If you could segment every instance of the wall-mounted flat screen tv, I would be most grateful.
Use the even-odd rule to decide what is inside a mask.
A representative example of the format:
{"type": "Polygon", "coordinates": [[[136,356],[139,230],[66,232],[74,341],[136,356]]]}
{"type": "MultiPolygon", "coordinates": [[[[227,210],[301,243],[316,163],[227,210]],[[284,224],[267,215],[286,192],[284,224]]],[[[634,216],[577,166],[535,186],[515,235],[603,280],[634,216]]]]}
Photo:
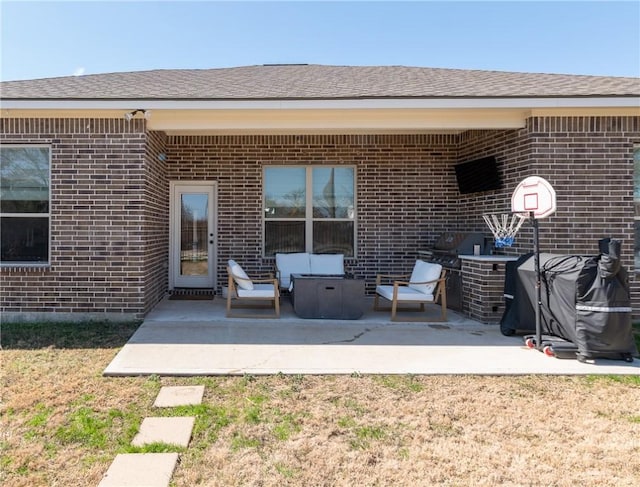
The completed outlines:
{"type": "Polygon", "coordinates": [[[460,193],[465,194],[500,189],[502,185],[495,156],[490,156],[455,165],[456,177],[460,193]]]}

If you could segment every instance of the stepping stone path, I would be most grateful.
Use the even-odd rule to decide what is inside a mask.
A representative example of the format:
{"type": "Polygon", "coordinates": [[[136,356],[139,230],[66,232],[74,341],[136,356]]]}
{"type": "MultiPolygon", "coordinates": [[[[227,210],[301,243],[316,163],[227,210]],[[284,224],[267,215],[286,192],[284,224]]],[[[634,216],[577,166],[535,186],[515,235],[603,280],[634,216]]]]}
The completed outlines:
{"type": "Polygon", "coordinates": [[[154,403],[154,407],[172,407],[190,405],[196,405],[201,404],[204,393],[204,386],[175,386],[171,387],[162,387],[154,403]]]}
{"type": "MultiPolygon", "coordinates": [[[[141,453],[137,454],[118,454],[104,476],[98,487],[168,487],[179,457],[179,453],[141,453]]],[[[187,447],[190,439],[195,419],[194,417],[150,417],[143,420],[139,432],[132,441],[133,446],[142,446],[157,442],[187,447]]],[[[162,387],[154,403],[154,407],[171,407],[201,404],[204,392],[204,386],[177,386],[173,387],[162,387]]]]}

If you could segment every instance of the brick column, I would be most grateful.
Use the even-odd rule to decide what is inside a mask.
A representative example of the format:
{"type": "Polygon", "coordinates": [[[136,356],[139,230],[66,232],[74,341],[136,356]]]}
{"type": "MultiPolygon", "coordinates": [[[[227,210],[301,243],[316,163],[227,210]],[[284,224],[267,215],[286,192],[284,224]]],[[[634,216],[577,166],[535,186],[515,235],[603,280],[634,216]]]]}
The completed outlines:
{"type": "Polygon", "coordinates": [[[464,258],[462,262],[462,277],[463,311],[467,316],[484,323],[498,324],[504,312],[504,282],[506,266],[506,260],[495,257],[495,260],[486,255],[487,260],[472,260],[464,258]]]}

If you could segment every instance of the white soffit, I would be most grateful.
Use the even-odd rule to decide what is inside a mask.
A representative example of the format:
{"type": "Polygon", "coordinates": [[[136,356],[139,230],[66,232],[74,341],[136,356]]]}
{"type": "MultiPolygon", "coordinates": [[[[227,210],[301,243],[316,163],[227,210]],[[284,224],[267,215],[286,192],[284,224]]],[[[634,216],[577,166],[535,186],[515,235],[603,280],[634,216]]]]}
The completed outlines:
{"type": "Polygon", "coordinates": [[[400,133],[434,131],[458,131],[473,128],[479,129],[516,128],[524,126],[524,111],[452,110],[261,110],[238,111],[228,110],[206,111],[153,111],[148,125],[149,129],[164,131],[170,134],[207,132],[227,133],[236,132],[241,133],[258,132],[267,133],[300,132],[326,133],[363,132],[377,132],[400,133]]]}
{"type": "Polygon", "coordinates": [[[197,100],[3,100],[1,106],[3,117],[46,117],[117,118],[132,110],[141,109],[149,111],[148,129],[174,134],[318,133],[388,133],[457,132],[473,129],[514,129],[524,127],[527,116],[640,115],[640,97],[595,98],[461,99],[378,99],[334,100],[244,100],[231,101],[197,100]]]}

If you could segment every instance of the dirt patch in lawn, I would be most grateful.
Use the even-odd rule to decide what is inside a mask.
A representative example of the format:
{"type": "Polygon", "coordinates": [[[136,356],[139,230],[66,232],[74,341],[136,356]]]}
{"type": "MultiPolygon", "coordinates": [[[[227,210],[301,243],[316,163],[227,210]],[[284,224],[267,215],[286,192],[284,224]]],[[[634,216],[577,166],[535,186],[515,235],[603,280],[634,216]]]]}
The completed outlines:
{"type": "Polygon", "coordinates": [[[136,327],[114,328],[103,323],[93,346],[89,330],[83,340],[70,339],[73,328],[57,332],[57,339],[46,338],[47,331],[30,340],[26,331],[18,341],[12,330],[3,330],[0,483],[6,486],[50,486],[97,485],[117,453],[131,451],[130,443],[144,417],[155,415],[192,415],[197,417],[191,444],[182,454],[172,481],[175,486],[270,486],[437,485],[460,486],[477,485],[632,486],[640,476],[640,379],[636,377],[574,377],[366,376],[299,376],[184,378],[104,378],[101,373],[136,327]],[[205,384],[203,405],[157,411],[151,406],[161,386],[205,384]]]}

